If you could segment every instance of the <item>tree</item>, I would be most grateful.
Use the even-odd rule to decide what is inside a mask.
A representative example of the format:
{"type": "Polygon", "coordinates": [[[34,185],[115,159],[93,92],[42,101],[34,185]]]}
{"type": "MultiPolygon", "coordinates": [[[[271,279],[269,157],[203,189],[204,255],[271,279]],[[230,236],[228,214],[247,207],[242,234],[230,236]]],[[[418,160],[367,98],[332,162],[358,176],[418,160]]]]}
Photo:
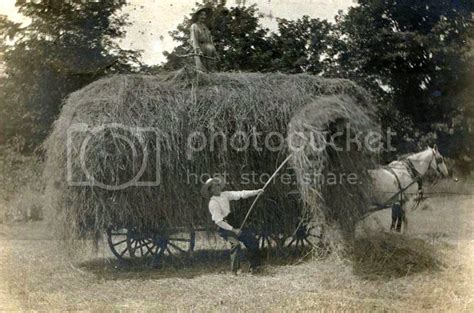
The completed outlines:
{"type": "Polygon", "coordinates": [[[273,50],[272,59],[272,69],[288,73],[299,73],[306,72],[314,74],[319,74],[325,71],[328,54],[327,53],[328,47],[332,45],[332,38],[333,25],[325,20],[311,19],[307,16],[303,16],[302,18],[294,21],[283,19],[278,19],[278,32],[272,34],[272,40],[271,45],[273,50]]]}
{"type": "MultiPolygon", "coordinates": [[[[398,131],[397,141],[402,150],[412,150],[414,142],[423,142],[424,138],[439,138],[442,133],[454,131],[453,127],[459,115],[463,110],[460,103],[456,101],[456,96],[467,87],[465,78],[469,70],[469,48],[467,42],[470,25],[469,21],[472,8],[467,6],[469,2],[446,0],[360,0],[359,6],[351,8],[347,13],[338,15],[336,36],[340,39],[331,54],[335,61],[331,71],[331,75],[353,79],[371,90],[377,97],[378,103],[382,103],[381,110],[384,125],[398,131]]],[[[444,142],[444,153],[449,151],[449,143],[444,142]]]]}
{"type": "Polygon", "coordinates": [[[125,5],[125,1],[107,0],[97,2],[76,0],[72,1],[47,0],[39,1],[17,0],[16,5],[21,13],[30,19],[30,24],[24,26],[11,22],[5,17],[0,17],[1,50],[4,54],[7,71],[7,77],[1,89],[3,102],[1,106],[0,117],[1,130],[7,137],[20,136],[27,139],[27,146],[33,148],[44,139],[60,110],[63,99],[70,93],[86,85],[99,77],[112,73],[134,71],[134,65],[139,64],[138,52],[121,49],[115,40],[126,35],[123,29],[127,24],[127,16],[119,14],[119,10],[125,5]]]}

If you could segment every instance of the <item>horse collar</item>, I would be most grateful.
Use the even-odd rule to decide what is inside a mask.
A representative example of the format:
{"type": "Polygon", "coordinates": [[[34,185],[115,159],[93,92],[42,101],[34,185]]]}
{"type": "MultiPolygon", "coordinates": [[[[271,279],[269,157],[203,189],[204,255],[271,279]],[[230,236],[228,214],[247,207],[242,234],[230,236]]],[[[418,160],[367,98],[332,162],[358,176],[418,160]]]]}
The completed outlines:
{"type": "Polygon", "coordinates": [[[410,159],[406,158],[405,161],[406,166],[407,164],[407,168],[409,172],[413,179],[419,179],[423,176],[422,175],[416,168],[413,163],[410,159]]]}

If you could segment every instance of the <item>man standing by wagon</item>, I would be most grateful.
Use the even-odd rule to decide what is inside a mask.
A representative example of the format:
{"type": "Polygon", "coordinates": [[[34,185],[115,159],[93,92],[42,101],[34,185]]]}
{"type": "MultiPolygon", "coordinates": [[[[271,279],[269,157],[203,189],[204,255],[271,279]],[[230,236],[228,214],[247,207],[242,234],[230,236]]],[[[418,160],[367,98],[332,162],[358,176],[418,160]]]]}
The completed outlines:
{"type": "Polygon", "coordinates": [[[248,257],[250,264],[250,272],[254,273],[260,264],[258,241],[252,233],[244,229],[243,230],[233,227],[227,223],[226,218],[230,212],[230,201],[248,198],[257,195],[263,191],[263,189],[255,190],[233,191],[223,191],[225,184],[224,178],[218,177],[208,179],[202,188],[201,193],[204,197],[209,199],[209,210],[212,216],[212,220],[219,227],[218,234],[231,244],[231,269],[235,274],[240,267],[241,246],[240,241],[244,244],[248,251],[248,257]]]}

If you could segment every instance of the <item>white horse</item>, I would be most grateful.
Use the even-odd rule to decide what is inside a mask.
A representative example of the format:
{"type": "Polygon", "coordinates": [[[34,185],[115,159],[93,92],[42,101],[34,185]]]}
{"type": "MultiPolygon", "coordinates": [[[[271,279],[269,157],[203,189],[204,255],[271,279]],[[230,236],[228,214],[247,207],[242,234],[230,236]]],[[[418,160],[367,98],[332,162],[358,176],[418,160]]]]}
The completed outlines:
{"type": "Polygon", "coordinates": [[[415,209],[422,196],[422,179],[429,169],[433,169],[437,175],[448,177],[449,173],[443,158],[435,145],[433,148],[429,147],[423,151],[392,162],[387,166],[374,170],[369,170],[369,174],[372,179],[373,189],[373,197],[372,202],[375,207],[379,209],[392,207],[392,221],[391,230],[397,222],[397,230],[399,232],[403,221],[405,225],[403,229],[404,234],[407,230],[408,223],[406,215],[412,210],[415,209]],[[401,209],[397,210],[397,204],[392,206],[395,202],[400,202],[401,209]]]}

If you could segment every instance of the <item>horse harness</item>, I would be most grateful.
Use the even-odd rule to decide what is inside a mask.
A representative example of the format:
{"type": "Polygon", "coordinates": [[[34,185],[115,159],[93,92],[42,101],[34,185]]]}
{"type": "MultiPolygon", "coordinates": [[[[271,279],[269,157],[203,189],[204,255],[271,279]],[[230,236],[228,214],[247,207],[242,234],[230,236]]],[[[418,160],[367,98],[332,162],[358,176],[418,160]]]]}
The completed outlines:
{"type": "MultiPolygon", "coordinates": [[[[416,169],[412,162],[408,159],[403,159],[402,161],[406,167],[407,170],[411,177],[412,177],[413,181],[405,187],[402,186],[400,179],[392,167],[388,166],[383,167],[392,174],[396,179],[399,190],[396,194],[391,197],[387,202],[387,204],[391,202],[395,197],[400,196],[400,201],[403,201],[403,193],[414,184],[417,183],[418,185],[418,192],[422,192],[423,187],[422,182],[422,175],[416,169]]],[[[414,207],[418,206],[421,199],[418,200],[414,207]]],[[[431,164],[432,160],[428,163],[431,164]]]]}

